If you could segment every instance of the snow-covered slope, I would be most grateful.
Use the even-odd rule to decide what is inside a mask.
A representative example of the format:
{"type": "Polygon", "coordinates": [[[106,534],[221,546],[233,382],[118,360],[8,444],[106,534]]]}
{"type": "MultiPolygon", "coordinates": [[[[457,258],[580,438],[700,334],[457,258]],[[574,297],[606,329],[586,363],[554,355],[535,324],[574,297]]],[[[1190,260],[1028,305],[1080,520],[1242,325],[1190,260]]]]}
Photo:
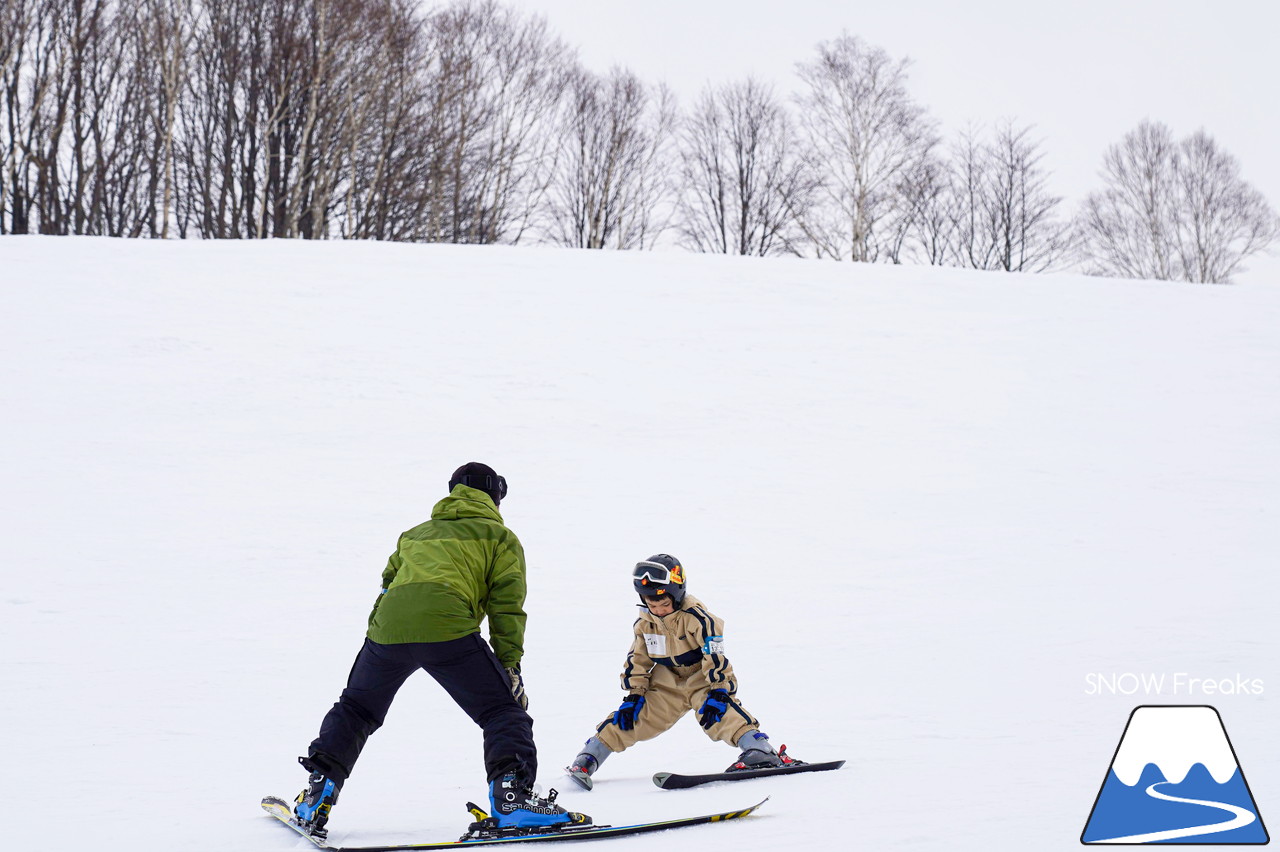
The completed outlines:
{"type": "MultiPolygon", "coordinates": [[[[672,793],[651,786],[653,771],[722,769],[734,754],[689,723],[610,760],[590,795],[564,790],[564,802],[613,823],[771,801],[751,820],[663,836],[668,849],[1073,849],[1130,711],[1136,704],[1213,703],[1221,712],[1264,819],[1280,806],[1280,742],[1271,694],[1089,694],[1089,673],[1175,673],[1280,683],[1275,622],[1280,492],[1280,286],[1213,287],[810,262],[543,249],[358,244],[125,242],[91,239],[1,238],[0,247],[0,396],[3,400],[0,625],[6,849],[287,850],[298,844],[257,810],[262,794],[294,795],[304,779],[295,762],[342,685],[396,534],[424,519],[454,466],[471,459],[493,463],[512,483],[503,511],[531,561],[526,674],[547,786],[621,694],[616,681],[634,611],[626,572],[637,559],[665,550],[685,561],[692,591],[723,617],[743,700],[798,758],[849,760],[843,771],[672,793]]],[[[335,843],[410,842],[455,837],[468,821],[462,803],[483,796],[479,733],[426,676],[409,681],[346,788],[332,824],[335,843]]]]}

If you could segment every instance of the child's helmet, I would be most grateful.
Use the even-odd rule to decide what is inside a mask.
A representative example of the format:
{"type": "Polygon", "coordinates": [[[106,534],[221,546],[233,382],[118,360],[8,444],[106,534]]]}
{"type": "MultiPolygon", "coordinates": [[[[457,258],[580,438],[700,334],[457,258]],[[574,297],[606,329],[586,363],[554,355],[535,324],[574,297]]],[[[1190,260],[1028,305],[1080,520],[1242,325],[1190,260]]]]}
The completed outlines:
{"type": "Polygon", "coordinates": [[[636,591],[642,599],[669,596],[676,610],[680,608],[685,596],[685,578],[683,568],[679,560],[668,554],[657,554],[636,564],[633,573],[633,584],[636,591]]]}

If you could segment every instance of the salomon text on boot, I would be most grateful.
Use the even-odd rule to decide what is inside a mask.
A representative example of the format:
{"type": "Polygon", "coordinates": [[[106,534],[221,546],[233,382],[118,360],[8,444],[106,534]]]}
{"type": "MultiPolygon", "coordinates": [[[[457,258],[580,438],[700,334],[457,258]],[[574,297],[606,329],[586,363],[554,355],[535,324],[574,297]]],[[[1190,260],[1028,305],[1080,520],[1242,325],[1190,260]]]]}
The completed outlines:
{"type": "Polygon", "coordinates": [[[515,771],[506,773],[490,782],[491,813],[501,828],[519,828],[539,830],[555,830],[561,827],[591,825],[591,818],[581,813],[569,812],[554,802],[558,792],[552,789],[547,797],[539,796],[530,782],[515,771]]]}

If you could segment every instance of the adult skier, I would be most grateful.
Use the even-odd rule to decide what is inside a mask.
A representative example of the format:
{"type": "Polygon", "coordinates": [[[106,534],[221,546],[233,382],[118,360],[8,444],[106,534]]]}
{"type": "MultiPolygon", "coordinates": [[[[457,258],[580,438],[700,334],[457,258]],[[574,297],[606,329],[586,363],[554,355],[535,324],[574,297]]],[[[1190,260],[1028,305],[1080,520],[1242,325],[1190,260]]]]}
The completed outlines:
{"type": "Polygon", "coordinates": [[[605,718],[566,771],[584,789],[591,789],[591,777],[608,756],[666,731],[692,709],[708,738],[739,747],[740,753],[728,771],[778,766],[794,763],[784,750],[775,751],[756,720],[737,699],[737,684],[730,661],[724,656],[723,623],[696,598],[687,594],[684,567],[670,554],[658,554],[636,564],[632,576],[633,587],[640,599],[642,611],[633,625],[633,640],[621,676],[622,689],[628,694],[618,709],[605,718]]]}
{"type": "Polygon", "coordinates": [[[525,626],[526,566],[522,547],[515,534],[505,526],[498,507],[507,493],[507,481],[487,465],[474,462],[459,467],[448,482],[450,493],[433,507],[431,519],[402,534],[383,574],[380,593],[370,614],[367,635],[339,699],[322,721],[319,734],[299,762],[310,773],[307,786],[297,797],[293,814],[308,832],[323,836],[332,809],[369,736],[380,727],[399,687],[418,668],[427,671],[483,731],[484,757],[493,815],[501,827],[552,828],[566,823],[590,824],[590,817],[569,812],[533,791],[538,757],[520,668],[525,626]],[[489,644],[479,635],[480,622],[488,617],[489,644]]]}

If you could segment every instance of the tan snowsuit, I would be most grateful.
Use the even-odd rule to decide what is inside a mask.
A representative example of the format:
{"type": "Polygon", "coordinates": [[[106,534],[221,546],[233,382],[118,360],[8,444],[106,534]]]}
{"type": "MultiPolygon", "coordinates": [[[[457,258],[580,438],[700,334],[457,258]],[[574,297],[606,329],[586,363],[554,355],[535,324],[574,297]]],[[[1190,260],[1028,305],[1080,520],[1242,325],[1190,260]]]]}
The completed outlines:
{"type": "Polygon", "coordinates": [[[612,722],[612,714],[597,727],[597,737],[613,752],[622,751],[638,742],[651,739],[668,730],[689,711],[699,709],[711,689],[724,689],[730,697],[724,718],[706,731],[708,737],[734,745],[748,731],[758,729],[759,723],[734,698],[737,688],[731,664],[724,655],[723,622],[705,609],[699,600],[687,594],[680,609],[660,619],[645,608],[633,626],[634,639],[621,676],[621,685],[626,694],[642,694],[646,700],[631,731],[624,731],[612,722]]]}

